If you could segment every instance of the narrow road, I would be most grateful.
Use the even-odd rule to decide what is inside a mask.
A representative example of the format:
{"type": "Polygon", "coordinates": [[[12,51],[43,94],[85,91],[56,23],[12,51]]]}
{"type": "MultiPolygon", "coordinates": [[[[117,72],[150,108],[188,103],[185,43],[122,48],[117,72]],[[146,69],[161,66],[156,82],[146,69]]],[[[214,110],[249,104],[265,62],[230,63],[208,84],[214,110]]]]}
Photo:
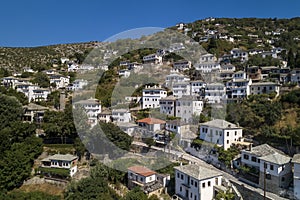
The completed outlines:
{"type": "MultiPolygon", "coordinates": [[[[165,151],[165,152],[182,158],[190,162],[191,163],[195,164],[214,170],[222,173],[224,177],[225,178],[240,185],[244,184],[243,185],[252,191],[255,191],[259,193],[263,196],[264,191],[262,189],[251,186],[244,182],[242,182],[232,175],[215,167],[212,165],[207,163],[199,158],[189,154],[188,153],[174,150],[170,150],[166,148],[165,151]]],[[[266,195],[269,199],[280,200],[288,200],[273,193],[267,192],[266,191],[266,195]]],[[[145,144],[146,143],[134,141],[132,144],[139,146],[149,147],[145,144]]],[[[164,148],[153,146],[151,146],[151,150],[152,149],[160,151],[164,151],[164,148]]]]}

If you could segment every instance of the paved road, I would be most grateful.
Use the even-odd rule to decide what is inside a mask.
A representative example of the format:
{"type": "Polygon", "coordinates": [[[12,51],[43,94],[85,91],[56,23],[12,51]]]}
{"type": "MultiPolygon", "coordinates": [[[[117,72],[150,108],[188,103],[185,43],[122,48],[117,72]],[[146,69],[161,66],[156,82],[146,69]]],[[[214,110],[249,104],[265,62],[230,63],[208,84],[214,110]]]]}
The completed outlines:
{"type": "MultiPolygon", "coordinates": [[[[190,163],[194,163],[204,167],[218,171],[222,173],[224,177],[225,178],[238,184],[240,185],[244,184],[243,185],[252,191],[255,191],[263,195],[263,191],[262,189],[251,186],[245,183],[240,181],[235,177],[228,173],[217,168],[212,165],[207,163],[199,158],[182,151],[174,150],[170,150],[166,148],[165,151],[165,152],[182,158],[190,162],[190,163]]],[[[268,192],[266,194],[268,198],[276,200],[286,200],[286,198],[279,197],[278,195],[268,192]]],[[[134,145],[147,147],[147,145],[145,143],[139,142],[134,141],[133,143],[134,145]]],[[[164,151],[164,148],[156,147],[157,146],[152,146],[151,149],[162,151],[164,151]]]]}

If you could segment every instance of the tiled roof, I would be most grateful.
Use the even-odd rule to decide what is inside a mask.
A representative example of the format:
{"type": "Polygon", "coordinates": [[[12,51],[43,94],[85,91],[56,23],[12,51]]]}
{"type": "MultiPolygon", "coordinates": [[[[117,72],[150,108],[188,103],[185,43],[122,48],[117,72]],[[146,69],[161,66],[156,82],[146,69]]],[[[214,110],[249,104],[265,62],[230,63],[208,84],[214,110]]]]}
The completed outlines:
{"type": "Polygon", "coordinates": [[[174,167],[174,169],[178,169],[177,170],[182,172],[198,180],[203,180],[219,176],[223,175],[221,173],[204,167],[194,164],[190,164],[192,165],[186,165],[174,167]]]}
{"type": "Polygon", "coordinates": [[[77,102],[74,103],[76,104],[96,104],[96,105],[100,104],[98,99],[90,98],[92,99],[82,100],[81,100],[77,102]]]}
{"type": "Polygon", "coordinates": [[[237,126],[237,125],[224,120],[218,119],[214,119],[214,120],[203,123],[200,125],[203,125],[211,127],[219,128],[223,129],[227,128],[231,129],[229,128],[242,128],[237,126]]]}
{"type": "Polygon", "coordinates": [[[286,155],[280,154],[276,152],[276,153],[261,157],[260,156],[260,160],[265,160],[263,161],[274,163],[280,165],[288,163],[292,160],[291,159],[290,157],[286,155]]]}
{"type": "Polygon", "coordinates": [[[156,172],[149,169],[143,166],[139,166],[138,165],[130,167],[127,169],[135,173],[146,177],[146,176],[150,176],[154,174],[156,174],[156,172]]]}
{"type": "Polygon", "coordinates": [[[162,120],[154,118],[146,118],[136,121],[139,123],[154,124],[162,124],[167,123],[163,120],[162,120]]]}

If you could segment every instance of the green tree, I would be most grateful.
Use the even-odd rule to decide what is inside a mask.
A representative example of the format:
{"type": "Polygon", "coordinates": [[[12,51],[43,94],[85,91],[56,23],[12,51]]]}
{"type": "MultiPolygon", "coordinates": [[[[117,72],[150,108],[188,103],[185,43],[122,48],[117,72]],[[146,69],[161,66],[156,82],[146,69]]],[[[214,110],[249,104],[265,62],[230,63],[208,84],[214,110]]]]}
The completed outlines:
{"type": "Polygon", "coordinates": [[[45,73],[39,72],[37,73],[36,73],[34,78],[33,81],[35,83],[39,85],[40,87],[45,88],[50,87],[50,81],[48,77],[45,73]]]}
{"type": "Polygon", "coordinates": [[[296,63],[295,62],[295,57],[293,49],[291,48],[288,53],[287,60],[287,64],[289,67],[294,68],[296,63]]]}
{"type": "Polygon", "coordinates": [[[22,105],[21,104],[17,99],[17,98],[5,95],[0,93],[0,123],[0,130],[5,128],[6,127],[10,127],[12,123],[16,121],[20,121],[23,113],[22,105]]]}

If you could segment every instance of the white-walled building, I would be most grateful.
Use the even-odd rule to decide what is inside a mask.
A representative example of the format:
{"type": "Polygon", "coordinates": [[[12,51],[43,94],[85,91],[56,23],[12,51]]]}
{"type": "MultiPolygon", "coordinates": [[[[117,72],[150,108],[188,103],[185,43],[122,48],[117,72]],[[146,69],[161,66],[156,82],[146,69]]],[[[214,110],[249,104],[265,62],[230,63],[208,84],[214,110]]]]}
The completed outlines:
{"type": "Polygon", "coordinates": [[[164,129],[165,125],[166,122],[163,120],[158,119],[154,118],[143,118],[145,119],[141,119],[137,121],[138,125],[143,128],[147,129],[148,131],[153,132],[159,131],[164,129]]]}
{"type": "MultiPolygon", "coordinates": [[[[243,99],[250,95],[250,85],[252,84],[252,80],[251,79],[237,78],[233,78],[230,82],[229,80],[226,84],[226,87],[227,99],[243,99]]],[[[233,75],[243,75],[240,73],[236,73],[233,75]]]]}
{"type": "Polygon", "coordinates": [[[75,156],[68,154],[57,154],[50,156],[42,160],[42,164],[40,169],[39,167],[40,172],[44,174],[48,174],[48,170],[43,170],[43,168],[47,169],[49,168],[64,169],[69,171],[69,175],[72,177],[77,171],[77,160],[78,160],[77,156],[75,156]]]}
{"type": "Polygon", "coordinates": [[[165,86],[169,88],[172,88],[173,84],[178,83],[185,82],[189,82],[190,80],[190,78],[189,77],[184,75],[177,72],[171,72],[171,74],[167,75],[165,81],[165,86]]]}
{"type": "Polygon", "coordinates": [[[168,184],[170,180],[170,175],[159,174],[154,171],[143,166],[135,165],[136,166],[129,167],[127,171],[128,183],[128,189],[132,189],[136,187],[140,187],[144,193],[145,193],[149,196],[154,195],[159,195],[163,193],[164,193],[164,189],[168,184]]]}
{"type": "Polygon", "coordinates": [[[191,91],[190,94],[193,95],[199,95],[203,92],[204,95],[206,83],[204,81],[200,80],[196,80],[194,81],[190,81],[190,87],[191,91]]]}
{"type": "Polygon", "coordinates": [[[56,75],[51,75],[49,76],[50,84],[54,84],[56,85],[56,89],[65,88],[69,85],[70,81],[70,77],[69,76],[65,77],[61,75],[55,74],[56,75]]]}
{"type": "Polygon", "coordinates": [[[113,122],[119,123],[120,122],[125,123],[123,122],[127,122],[127,123],[131,121],[131,112],[130,114],[129,110],[125,109],[113,109],[112,112],[112,116],[113,122]]]}
{"type": "Polygon", "coordinates": [[[101,112],[101,108],[102,109],[100,101],[98,99],[90,98],[91,99],[83,100],[79,101],[75,103],[75,107],[76,105],[80,105],[84,108],[88,118],[88,123],[92,126],[93,126],[97,123],[98,117],[98,116],[101,112]]]}
{"type": "Polygon", "coordinates": [[[213,199],[215,194],[215,186],[221,186],[222,182],[222,173],[206,168],[200,166],[195,164],[185,165],[174,167],[175,171],[175,194],[183,199],[190,200],[204,200],[213,199]]]}
{"type": "Polygon", "coordinates": [[[203,123],[200,126],[200,139],[208,142],[216,144],[222,146],[226,151],[234,142],[241,141],[243,137],[243,129],[237,125],[220,119],[216,119],[211,121],[203,123]]]}
{"type": "Polygon", "coordinates": [[[232,49],[231,52],[230,52],[234,59],[239,59],[243,62],[248,60],[248,52],[240,49],[234,48],[236,49],[232,49]]]}
{"type": "Polygon", "coordinates": [[[134,123],[123,122],[119,122],[117,125],[122,131],[126,133],[130,136],[133,136],[135,131],[138,127],[138,125],[134,123]]]}
{"type": "Polygon", "coordinates": [[[126,69],[122,69],[118,71],[118,75],[121,76],[125,77],[126,78],[130,76],[131,72],[130,70],[126,69]]]}
{"type": "Polygon", "coordinates": [[[278,96],[280,91],[280,85],[276,83],[272,82],[255,82],[257,83],[252,83],[250,86],[250,94],[253,95],[266,94],[275,93],[277,97],[278,96]]]}
{"type": "Polygon", "coordinates": [[[293,178],[294,192],[294,196],[296,199],[300,199],[300,154],[295,154],[293,157],[292,161],[293,165],[293,178]]]}
{"type": "Polygon", "coordinates": [[[41,88],[35,88],[35,89],[31,87],[29,87],[29,91],[28,96],[29,102],[34,101],[32,102],[41,101],[47,101],[48,95],[51,93],[49,89],[41,88]]]}
{"type": "Polygon", "coordinates": [[[195,116],[199,116],[201,113],[203,109],[204,104],[203,101],[194,96],[184,96],[176,100],[176,117],[180,117],[182,122],[189,123],[190,123],[193,121],[193,117],[195,116]]]}
{"type": "Polygon", "coordinates": [[[195,66],[195,69],[202,72],[203,73],[207,73],[216,72],[220,70],[221,66],[219,63],[215,62],[209,62],[205,63],[200,63],[195,66]]]}
{"type": "Polygon", "coordinates": [[[183,96],[190,95],[190,91],[191,91],[190,87],[190,83],[188,82],[177,82],[179,83],[174,83],[172,88],[173,96],[181,98],[183,96]]]}
{"type": "Polygon", "coordinates": [[[112,122],[113,118],[112,120],[112,112],[109,110],[102,110],[101,113],[98,114],[98,120],[101,122],[107,123],[112,122]]]}
{"type": "Polygon", "coordinates": [[[4,87],[11,88],[15,88],[18,83],[19,85],[19,79],[14,77],[5,77],[1,79],[1,83],[4,87]]]}
{"type": "Polygon", "coordinates": [[[163,98],[159,100],[160,106],[160,113],[170,116],[175,116],[176,106],[176,102],[177,98],[173,96],[169,96],[164,98],[163,98]]]}
{"type": "Polygon", "coordinates": [[[191,62],[186,60],[179,60],[181,61],[177,61],[173,63],[173,68],[176,70],[183,71],[187,70],[191,68],[191,62]]]}
{"type": "Polygon", "coordinates": [[[84,87],[85,86],[88,84],[88,81],[83,79],[76,79],[73,83],[69,84],[68,88],[67,86],[68,90],[75,91],[82,90],[84,87]]]}
{"type": "Polygon", "coordinates": [[[258,146],[250,148],[250,150],[241,150],[241,165],[256,169],[259,173],[259,182],[258,184],[260,188],[264,188],[264,176],[266,173],[266,190],[277,194],[280,192],[280,188],[287,188],[292,180],[292,171],[291,158],[283,153],[283,152],[272,147],[267,144],[263,144],[258,146]]]}
{"type": "Polygon", "coordinates": [[[294,83],[300,85],[300,69],[298,68],[294,68],[296,69],[291,70],[290,75],[290,79],[291,83],[294,83]]]}
{"type": "Polygon", "coordinates": [[[162,64],[162,56],[160,56],[156,54],[149,54],[151,55],[144,56],[143,59],[143,63],[151,63],[158,64],[162,64]]]}
{"type": "Polygon", "coordinates": [[[206,99],[208,103],[219,103],[226,99],[226,88],[224,84],[222,83],[207,83],[205,89],[205,99],[206,99]]]}
{"type": "Polygon", "coordinates": [[[154,85],[156,86],[152,87],[148,86],[145,87],[147,88],[143,89],[142,104],[142,109],[151,108],[159,108],[160,106],[159,101],[162,97],[163,98],[167,97],[167,91],[163,89],[159,86],[154,85]]]}
{"type": "Polygon", "coordinates": [[[217,61],[216,57],[212,54],[206,53],[208,54],[202,54],[199,59],[199,63],[212,63],[217,61]]]}

